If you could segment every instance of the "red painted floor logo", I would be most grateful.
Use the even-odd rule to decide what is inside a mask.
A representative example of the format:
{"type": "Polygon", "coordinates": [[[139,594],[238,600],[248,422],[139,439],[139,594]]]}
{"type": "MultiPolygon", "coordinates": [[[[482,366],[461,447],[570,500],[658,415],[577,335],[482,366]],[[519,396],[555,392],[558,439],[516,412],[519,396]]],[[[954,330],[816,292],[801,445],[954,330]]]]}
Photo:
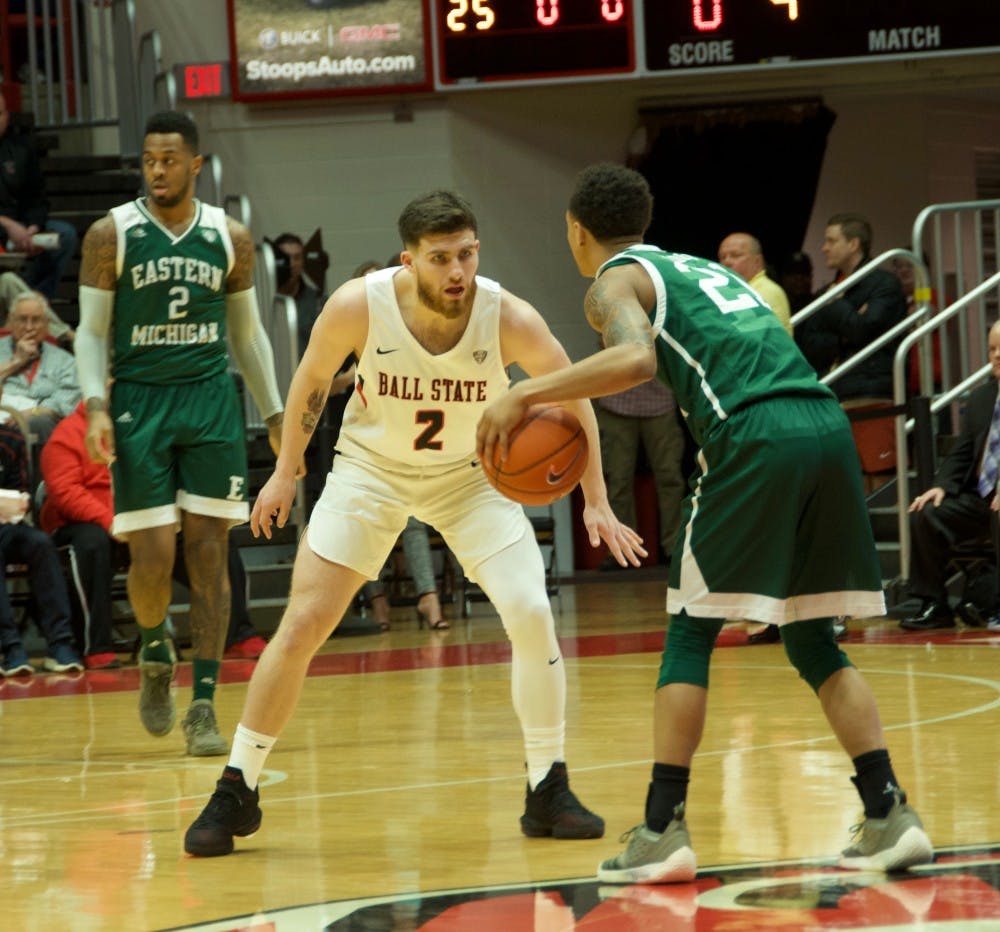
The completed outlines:
{"type": "Polygon", "coordinates": [[[941,850],[934,865],[899,875],[847,872],[833,868],[788,864],[767,868],[755,867],[701,871],[695,883],[680,885],[610,886],[587,880],[428,895],[366,905],[325,926],[327,932],[354,930],[418,930],[422,932],[568,932],[575,929],[606,932],[658,930],[669,932],[744,932],[761,929],[801,932],[825,930],[907,929],[994,932],[1000,928],[1000,846],[941,850]]]}

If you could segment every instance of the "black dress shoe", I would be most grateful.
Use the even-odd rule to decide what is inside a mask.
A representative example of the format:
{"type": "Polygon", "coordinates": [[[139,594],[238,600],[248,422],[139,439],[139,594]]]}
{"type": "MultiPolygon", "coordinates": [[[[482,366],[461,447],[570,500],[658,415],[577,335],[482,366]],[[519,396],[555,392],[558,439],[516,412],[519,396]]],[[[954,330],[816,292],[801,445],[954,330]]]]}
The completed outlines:
{"type": "Polygon", "coordinates": [[[963,602],[956,606],[955,612],[964,624],[971,627],[986,627],[989,620],[973,602],[963,602]]]}
{"type": "Polygon", "coordinates": [[[945,604],[937,602],[926,602],[918,613],[903,619],[900,623],[900,627],[907,630],[921,631],[957,627],[951,608],[945,604]]]}
{"type": "Polygon", "coordinates": [[[747,643],[752,644],[777,643],[781,640],[779,629],[777,625],[769,624],[764,628],[748,636],[747,643]]]}

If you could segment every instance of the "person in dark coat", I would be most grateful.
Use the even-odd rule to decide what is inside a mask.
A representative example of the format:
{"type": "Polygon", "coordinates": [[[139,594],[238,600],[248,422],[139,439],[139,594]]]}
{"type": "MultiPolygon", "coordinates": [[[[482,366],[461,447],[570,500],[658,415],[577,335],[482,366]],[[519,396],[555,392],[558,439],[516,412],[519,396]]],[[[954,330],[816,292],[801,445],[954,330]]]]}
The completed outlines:
{"type": "MultiPolygon", "coordinates": [[[[886,269],[875,269],[835,300],[804,321],[796,330],[796,339],[803,353],[820,375],[825,375],[834,364],[847,360],[905,318],[907,311],[906,298],[898,278],[886,269]]],[[[859,214],[843,213],[832,216],[827,225],[822,249],[828,268],[835,270],[836,276],[831,285],[844,279],[869,260],[873,229],[867,219],[859,214]]],[[[893,396],[892,363],[898,341],[893,341],[830,384],[841,401],[857,398],[888,398],[893,396]]]]}
{"type": "MultiPolygon", "coordinates": [[[[1000,325],[999,321],[991,329],[989,335],[989,356],[992,366],[992,378],[971,393],[965,408],[958,438],[938,469],[934,486],[916,497],[910,506],[912,547],[909,589],[911,595],[921,599],[920,610],[901,621],[901,627],[910,630],[928,630],[954,627],[956,623],[947,598],[946,583],[947,565],[955,545],[991,536],[995,552],[1000,552],[1000,525],[998,519],[995,472],[980,483],[991,425],[1000,413],[998,405],[998,380],[1000,376],[1000,325]]],[[[963,621],[975,620],[975,614],[963,612],[963,621]]]]}

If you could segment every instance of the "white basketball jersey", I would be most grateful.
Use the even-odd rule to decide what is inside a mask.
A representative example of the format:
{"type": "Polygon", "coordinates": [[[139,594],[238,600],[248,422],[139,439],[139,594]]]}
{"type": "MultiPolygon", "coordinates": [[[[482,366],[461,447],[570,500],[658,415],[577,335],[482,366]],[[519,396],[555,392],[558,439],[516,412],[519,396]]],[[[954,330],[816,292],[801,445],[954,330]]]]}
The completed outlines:
{"type": "Polygon", "coordinates": [[[395,296],[393,278],[399,267],[381,270],[366,276],[369,322],[368,338],[358,363],[354,393],[347,405],[337,447],[339,452],[362,456],[370,452],[407,465],[430,466],[458,463],[475,458],[475,430],[484,408],[507,390],[509,380],[502,363],[499,334],[501,289],[497,282],[477,275],[475,300],[465,332],[452,350],[433,356],[414,337],[405,324],[395,296]]]}

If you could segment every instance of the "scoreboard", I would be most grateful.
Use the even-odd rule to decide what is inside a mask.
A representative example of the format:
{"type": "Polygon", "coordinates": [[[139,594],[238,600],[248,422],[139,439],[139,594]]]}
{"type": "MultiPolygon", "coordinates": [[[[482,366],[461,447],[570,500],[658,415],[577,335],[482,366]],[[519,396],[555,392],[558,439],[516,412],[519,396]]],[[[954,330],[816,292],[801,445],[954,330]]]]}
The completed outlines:
{"type": "Polygon", "coordinates": [[[887,59],[902,60],[1000,51],[1000,0],[869,0],[503,0],[285,0],[278,10],[272,0],[227,0],[230,32],[230,81],[235,99],[249,101],[272,98],[388,94],[533,83],[571,82],[599,77],[640,78],[679,73],[791,67],[821,63],[851,64],[887,59]]]}

